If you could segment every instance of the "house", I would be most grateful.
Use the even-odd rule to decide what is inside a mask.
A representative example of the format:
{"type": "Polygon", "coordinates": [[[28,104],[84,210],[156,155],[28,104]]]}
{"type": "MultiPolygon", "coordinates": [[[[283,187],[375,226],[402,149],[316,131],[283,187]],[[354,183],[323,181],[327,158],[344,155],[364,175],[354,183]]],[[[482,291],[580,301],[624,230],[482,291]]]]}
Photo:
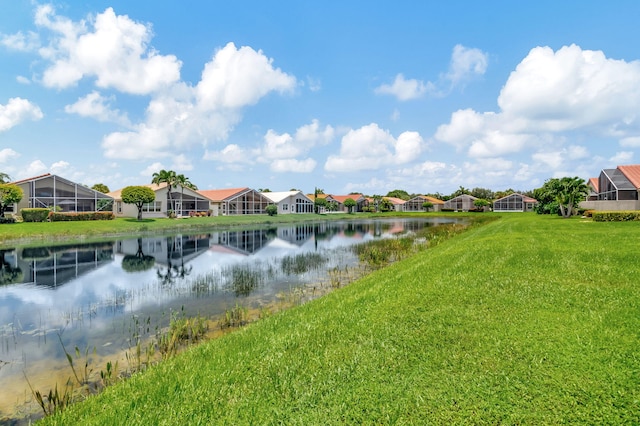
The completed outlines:
{"type": "MultiPolygon", "coordinates": [[[[176,186],[172,186],[170,192],[167,183],[164,182],[159,184],[151,184],[141,185],[149,188],[153,190],[156,196],[155,201],[143,205],[142,212],[142,218],[156,218],[167,217],[170,213],[174,213],[178,217],[186,217],[196,214],[209,214],[210,206],[210,200],[196,191],[186,187],[176,186]]],[[[136,217],[138,212],[137,206],[131,204],[123,203],[121,194],[124,187],[108,194],[114,201],[113,213],[117,217],[136,217]]]]}
{"type": "Polygon", "coordinates": [[[111,211],[113,203],[113,197],[53,174],[49,173],[11,183],[22,189],[24,195],[21,201],[13,205],[13,213],[18,214],[22,208],[47,208],[62,212],[80,212],[111,211]]]}
{"type": "Polygon", "coordinates": [[[443,209],[451,210],[456,211],[467,211],[476,209],[474,203],[477,199],[477,198],[467,194],[462,194],[444,202],[443,209]]]}
{"type": "Polygon", "coordinates": [[[275,192],[262,192],[261,194],[278,207],[278,214],[301,213],[313,213],[314,209],[314,201],[300,191],[296,189],[295,191],[275,192]]]}
{"type": "Polygon", "coordinates": [[[367,199],[361,194],[337,195],[332,194],[327,197],[327,201],[335,201],[338,206],[338,211],[343,212],[348,212],[349,210],[344,204],[345,201],[350,198],[356,202],[356,206],[352,208],[352,212],[362,212],[364,207],[367,203],[367,199]]]}
{"type": "Polygon", "coordinates": [[[418,195],[404,203],[404,212],[412,212],[423,211],[427,210],[422,206],[426,203],[432,203],[431,211],[441,211],[444,206],[445,202],[439,199],[432,197],[424,195],[418,195]]]}
{"type": "Polygon", "coordinates": [[[393,206],[393,210],[397,212],[400,212],[404,210],[404,206],[406,202],[406,200],[394,197],[385,197],[387,196],[383,197],[383,200],[387,200],[393,206]]]}
{"type": "Polygon", "coordinates": [[[639,192],[640,190],[640,165],[625,165],[618,166],[614,169],[603,169],[598,178],[589,179],[590,195],[589,199],[580,203],[580,207],[587,209],[602,210],[640,210],[639,192]],[[597,192],[597,197],[592,193],[597,192]]]}
{"type": "MultiPolygon", "coordinates": [[[[328,203],[331,199],[328,194],[306,194],[306,197],[311,200],[314,204],[314,208],[315,206],[315,202],[316,198],[319,199],[325,199],[328,203]]],[[[317,213],[322,214],[323,214],[328,210],[326,205],[320,205],[319,204],[317,213]]]]}
{"type": "Polygon", "coordinates": [[[493,202],[493,212],[532,212],[538,201],[532,198],[518,193],[512,193],[493,202]]]}
{"type": "Polygon", "coordinates": [[[266,207],[273,202],[261,193],[247,187],[242,188],[217,189],[209,190],[200,190],[196,192],[210,200],[210,209],[214,216],[223,215],[237,215],[260,214],[266,214],[266,207]]]}

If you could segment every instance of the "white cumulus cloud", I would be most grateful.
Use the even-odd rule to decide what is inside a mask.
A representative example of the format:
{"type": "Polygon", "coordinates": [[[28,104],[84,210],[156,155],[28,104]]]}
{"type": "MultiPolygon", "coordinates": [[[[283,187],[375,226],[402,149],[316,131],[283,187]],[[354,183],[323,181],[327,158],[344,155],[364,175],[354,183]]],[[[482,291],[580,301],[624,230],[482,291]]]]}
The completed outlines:
{"type": "Polygon", "coordinates": [[[340,151],[339,155],[330,155],[325,164],[325,170],[333,172],[349,172],[363,170],[372,170],[388,166],[402,164],[415,160],[422,150],[424,142],[421,136],[416,132],[404,132],[396,140],[388,131],[381,129],[375,122],[355,130],[351,130],[342,138],[340,151]]]}
{"type": "Polygon", "coordinates": [[[17,158],[21,155],[20,154],[14,150],[9,148],[3,148],[5,149],[0,149],[0,164],[9,162],[9,161],[17,158]]]}
{"type": "Polygon", "coordinates": [[[43,117],[43,113],[38,106],[25,99],[17,97],[18,98],[10,98],[5,106],[0,103],[0,132],[6,131],[24,121],[29,120],[37,121],[43,117]]]}
{"type": "Polygon", "coordinates": [[[84,117],[91,117],[98,120],[98,121],[118,123],[126,126],[130,125],[129,121],[125,114],[121,113],[119,110],[111,108],[111,103],[114,99],[114,97],[104,97],[98,91],[93,91],[89,94],[80,98],[73,104],[65,106],[65,112],[70,113],[74,113],[84,117]]]}
{"type": "Polygon", "coordinates": [[[488,54],[477,48],[470,48],[460,45],[456,45],[453,50],[450,66],[445,78],[450,81],[453,87],[464,83],[474,76],[485,74],[488,66],[488,54]]]}
{"type": "Polygon", "coordinates": [[[425,83],[416,79],[405,79],[404,75],[400,73],[401,74],[396,75],[394,82],[391,84],[383,84],[374,90],[376,94],[383,94],[395,96],[398,100],[403,101],[419,98],[425,95],[428,91],[433,89],[433,83],[425,83]]]}
{"type": "Polygon", "coordinates": [[[36,24],[51,31],[52,35],[48,45],[40,49],[41,56],[50,63],[43,73],[42,81],[47,87],[64,88],[74,85],[84,77],[94,77],[96,86],[103,88],[114,88],[125,93],[146,94],[159,90],[179,80],[181,63],[174,55],[161,55],[148,45],[153,35],[150,25],[135,22],[126,15],[116,15],[113,9],[109,8],[86,21],[74,22],[67,18],[57,15],[51,5],[38,6],[36,13],[36,24]]]}

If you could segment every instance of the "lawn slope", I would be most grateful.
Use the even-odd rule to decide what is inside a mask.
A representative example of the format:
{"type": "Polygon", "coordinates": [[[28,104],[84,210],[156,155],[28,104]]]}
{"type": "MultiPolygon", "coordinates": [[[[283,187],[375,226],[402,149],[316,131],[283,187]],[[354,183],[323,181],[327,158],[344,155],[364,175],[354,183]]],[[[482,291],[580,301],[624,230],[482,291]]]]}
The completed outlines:
{"type": "Polygon", "coordinates": [[[44,424],[416,424],[638,424],[640,420],[640,264],[637,252],[640,229],[635,223],[597,223],[524,214],[514,214],[462,234],[423,253],[379,271],[347,287],[301,307],[282,312],[215,341],[208,342],[109,389],[55,417],[46,419],[44,424]]]}

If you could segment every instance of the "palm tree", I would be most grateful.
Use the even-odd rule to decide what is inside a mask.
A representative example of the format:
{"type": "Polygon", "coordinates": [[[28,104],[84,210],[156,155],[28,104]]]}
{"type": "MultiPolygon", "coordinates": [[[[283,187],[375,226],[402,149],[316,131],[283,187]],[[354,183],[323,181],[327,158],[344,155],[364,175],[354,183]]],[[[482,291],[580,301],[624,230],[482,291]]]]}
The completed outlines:
{"type": "Polygon", "coordinates": [[[174,182],[176,186],[180,184],[181,190],[181,195],[180,204],[182,205],[183,200],[184,188],[186,187],[195,191],[196,190],[198,189],[196,185],[192,183],[189,179],[182,174],[180,174],[175,176],[174,182]]]}
{"type": "Polygon", "coordinates": [[[546,194],[555,199],[559,206],[562,217],[566,218],[572,216],[573,210],[579,202],[583,200],[588,193],[588,187],[584,179],[577,177],[564,177],[559,179],[555,178],[548,180],[543,186],[546,187],[546,194]]]}
{"type": "Polygon", "coordinates": [[[1,172],[0,173],[0,184],[3,184],[11,182],[11,178],[8,174],[1,172]]]}
{"type": "Polygon", "coordinates": [[[169,206],[168,211],[171,210],[171,211],[175,210],[175,206],[173,202],[172,195],[172,189],[176,184],[176,175],[175,171],[162,169],[158,172],[153,173],[151,183],[158,185],[162,183],[166,183],[167,185],[169,206]]]}

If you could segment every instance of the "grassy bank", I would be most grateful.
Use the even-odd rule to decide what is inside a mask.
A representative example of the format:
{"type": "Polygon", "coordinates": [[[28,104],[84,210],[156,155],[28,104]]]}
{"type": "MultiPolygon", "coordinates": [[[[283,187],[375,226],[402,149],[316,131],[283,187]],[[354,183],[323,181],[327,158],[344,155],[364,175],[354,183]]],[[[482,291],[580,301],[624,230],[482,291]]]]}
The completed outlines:
{"type": "Polygon", "coordinates": [[[640,230],[635,223],[599,223],[515,213],[444,242],[430,250],[376,272],[351,285],[298,308],[282,312],[215,341],[203,344],[74,406],[57,417],[45,419],[44,424],[287,424],[560,424],[638,424],[640,420],[640,264],[636,255],[640,230]]]}

